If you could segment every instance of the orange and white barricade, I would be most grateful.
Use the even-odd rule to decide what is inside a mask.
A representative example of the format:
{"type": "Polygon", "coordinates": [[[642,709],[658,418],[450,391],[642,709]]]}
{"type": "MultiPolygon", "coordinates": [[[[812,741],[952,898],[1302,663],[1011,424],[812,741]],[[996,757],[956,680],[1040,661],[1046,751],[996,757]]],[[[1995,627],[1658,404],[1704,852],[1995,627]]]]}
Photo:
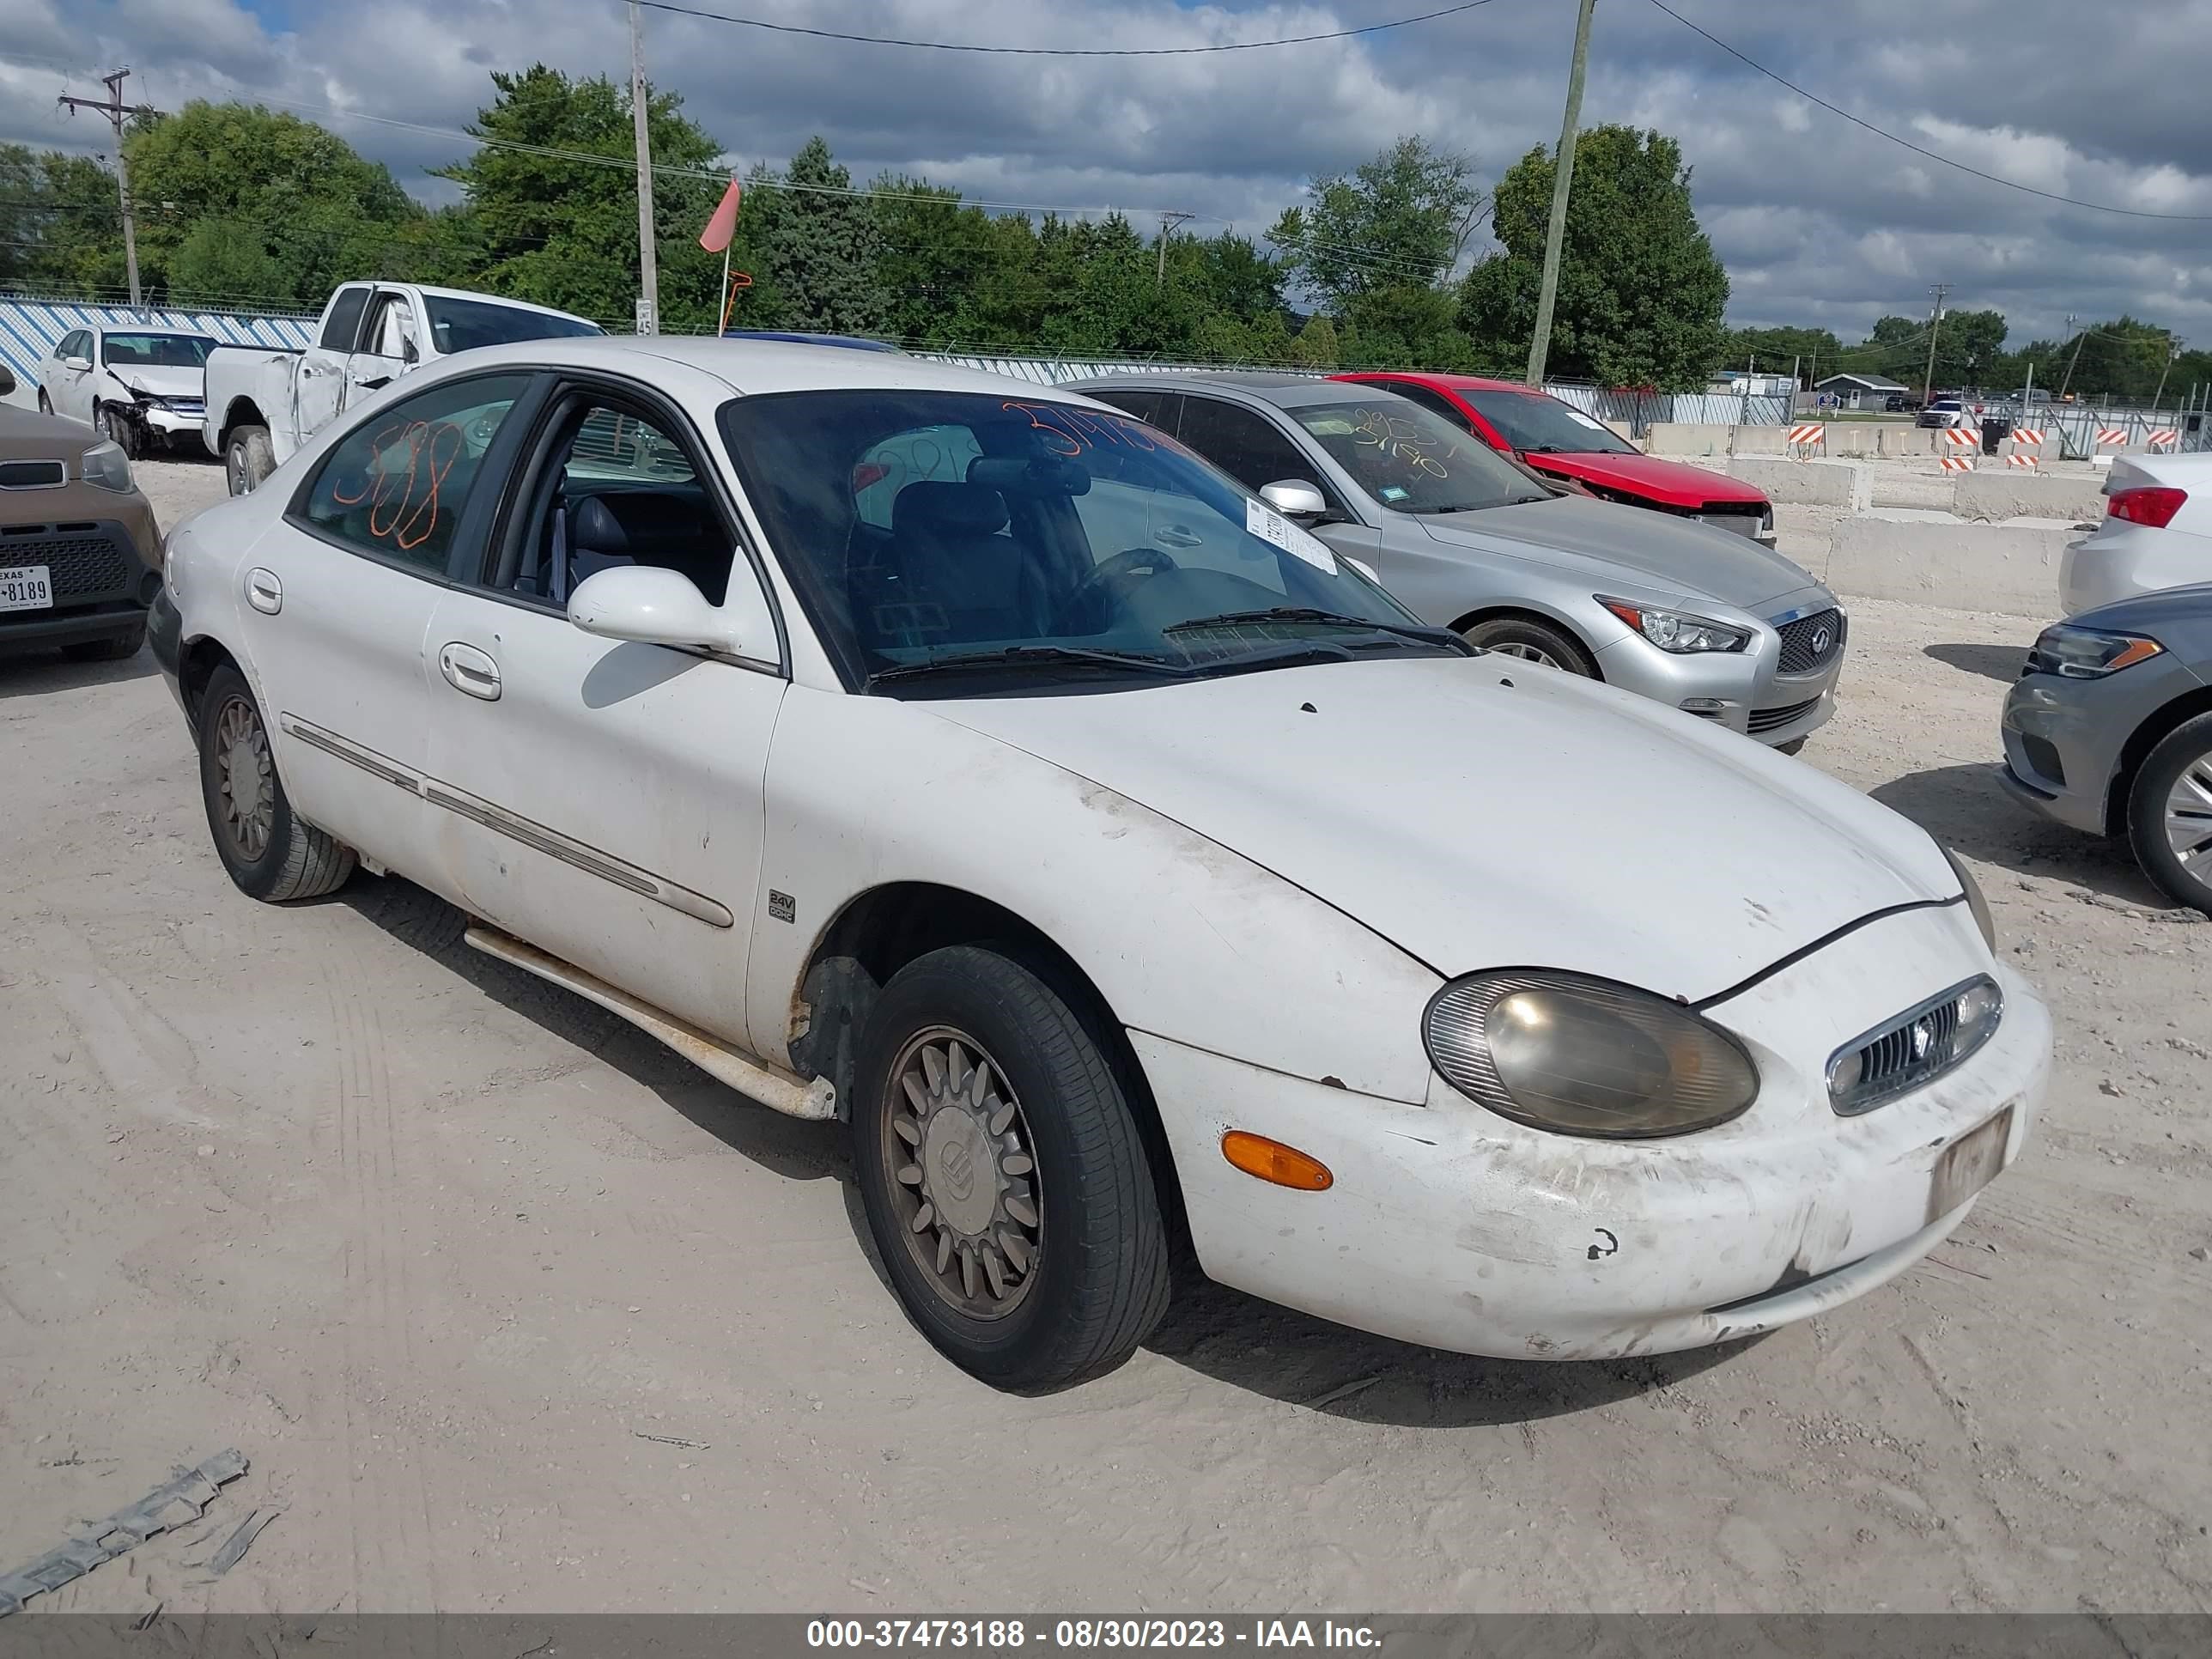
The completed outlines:
{"type": "Polygon", "coordinates": [[[1797,423],[1789,428],[1788,447],[1792,455],[1802,456],[1815,450],[1824,455],[1826,426],[1822,423],[1797,423]]]}
{"type": "Polygon", "coordinates": [[[1939,467],[1945,471],[1963,471],[1975,470],[1980,443],[1980,434],[1978,428],[1941,428],[1936,433],[1939,467]],[[1953,453],[1941,453],[1945,447],[1953,453]]]}
{"type": "Polygon", "coordinates": [[[2154,453],[2170,453],[2177,447],[2179,434],[2177,428],[2160,428],[2150,431],[2146,440],[2147,447],[2154,453]]]}
{"type": "Polygon", "coordinates": [[[2041,448],[2047,436],[2045,430],[2039,428],[2015,428],[2009,435],[2012,448],[2007,458],[2007,465],[2010,467],[2034,470],[2039,467],[2041,448]]]}
{"type": "Polygon", "coordinates": [[[2095,446],[2100,448],[2110,447],[2116,448],[2124,447],[2130,440],[2129,429],[2125,428],[2099,428],[2095,434],[2095,446]]]}

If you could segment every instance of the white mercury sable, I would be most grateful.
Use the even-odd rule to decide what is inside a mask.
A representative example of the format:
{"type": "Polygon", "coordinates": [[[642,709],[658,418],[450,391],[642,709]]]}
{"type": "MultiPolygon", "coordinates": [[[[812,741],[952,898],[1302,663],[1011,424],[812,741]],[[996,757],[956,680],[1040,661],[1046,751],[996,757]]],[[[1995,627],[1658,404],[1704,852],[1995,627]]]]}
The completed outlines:
{"type": "Polygon", "coordinates": [[[1993,952],[1987,911],[1961,867],[1910,822],[1806,767],[1646,700],[1468,647],[1418,623],[1373,581],[1159,433],[1103,404],[885,353],[711,340],[562,337],[465,353],[419,370],[313,438],[256,493],[205,511],[174,535],[154,636],[197,735],[215,847],[240,888],[268,901],[329,892],[360,866],[406,876],[469,912],[478,946],[615,1009],[769,1106],[849,1123],[857,1180],[883,1260],[909,1316],[948,1358],[996,1386],[1040,1390],[1095,1376],[1127,1357],[1163,1314],[1178,1237],[1213,1279],[1368,1331],[1475,1353],[1567,1359],[1665,1351],[1761,1332],[1860,1296],[1929,1251],[2023,1146],[2050,1063],[2046,1012],[1993,952]]]}

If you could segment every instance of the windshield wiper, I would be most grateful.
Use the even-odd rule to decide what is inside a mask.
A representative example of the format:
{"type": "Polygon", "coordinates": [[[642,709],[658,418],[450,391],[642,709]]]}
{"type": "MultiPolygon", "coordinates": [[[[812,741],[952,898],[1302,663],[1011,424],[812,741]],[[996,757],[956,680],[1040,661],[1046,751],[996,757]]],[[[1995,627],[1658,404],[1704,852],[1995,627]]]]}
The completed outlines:
{"type": "Polygon", "coordinates": [[[1419,642],[1453,649],[1460,654],[1474,654],[1475,648],[1451,629],[1357,617],[1310,607],[1276,607],[1267,609],[1226,613],[1176,623],[1161,630],[1166,635],[1254,623],[1294,623],[1379,631],[1419,642]]]}
{"type": "Polygon", "coordinates": [[[1022,645],[996,650],[963,653],[890,667],[869,675],[864,689],[943,672],[1025,667],[1059,663],[1109,668],[1127,672],[1186,677],[1192,672],[1187,665],[1139,653],[1054,645],[1022,645]]]}

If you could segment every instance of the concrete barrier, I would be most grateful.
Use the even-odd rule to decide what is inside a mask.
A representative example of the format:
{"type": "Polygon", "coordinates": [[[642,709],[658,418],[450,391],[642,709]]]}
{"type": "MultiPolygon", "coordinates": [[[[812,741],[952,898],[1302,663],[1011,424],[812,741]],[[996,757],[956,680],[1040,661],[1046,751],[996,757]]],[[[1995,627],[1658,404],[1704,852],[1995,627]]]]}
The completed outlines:
{"type": "Polygon", "coordinates": [[[1704,423],[1654,422],[1648,430],[1645,445],[1647,453],[1663,456],[1724,456],[1729,453],[1729,438],[1735,428],[1727,425],[1704,423]]]}
{"type": "Polygon", "coordinates": [[[2007,466],[1956,476],[1951,510],[1963,520],[1998,520],[2026,517],[2054,518],[2076,520],[2101,518],[2105,513],[2101,492],[2104,481],[2100,476],[2040,475],[2007,466]]]}
{"type": "Polygon", "coordinates": [[[1848,460],[1800,460],[1753,456],[1731,459],[1724,468],[1728,475],[1761,489],[1772,502],[1861,509],[1870,504],[1869,468],[1848,460]]]}
{"type": "Polygon", "coordinates": [[[1822,578],[1837,593],[1848,597],[1902,600],[1938,608],[1990,611],[2041,620],[2057,617],[2058,567],[2064,548],[2079,533],[2063,526],[1963,524],[1869,515],[1845,520],[1833,532],[1822,578]]]}

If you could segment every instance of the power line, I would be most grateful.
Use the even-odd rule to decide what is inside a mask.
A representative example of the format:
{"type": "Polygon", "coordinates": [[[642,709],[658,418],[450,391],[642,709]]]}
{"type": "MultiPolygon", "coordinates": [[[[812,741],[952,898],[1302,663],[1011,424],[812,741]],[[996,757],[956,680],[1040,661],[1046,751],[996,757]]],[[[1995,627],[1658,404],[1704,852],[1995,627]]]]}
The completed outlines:
{"type": "Polygon", "coordinates": [[[1110,48],[1036,47],[935,41],[862,34],[719,13],[664,0],[638,0],[639,3],[653,10],[778,33],[858,44],[975,54],[1068,58],[1150,58],[1201,55],[1259,50],[1347,39],[1407,27],[1465,12],[1492,3],[1492,0],[1468,0],[1417,15],[1367,26],[1265,40],[1172,47],[1110,48]]]}
{"type": "Polygon", "coordinates": [[[1677,11],[1664,0],[1650,0],[1657,9],[1753,70],[1819,106],[1869,132],[1942,165],[1994,184],[2053,202],[2116,215],[2150,220],[2189,222],[2212,222],[2212,215],[2170,214],[2122,207],[2072,198],[2007,179],[1971,166],[1881,127],[1810,91],[1764,65],[1677,11]]]}

